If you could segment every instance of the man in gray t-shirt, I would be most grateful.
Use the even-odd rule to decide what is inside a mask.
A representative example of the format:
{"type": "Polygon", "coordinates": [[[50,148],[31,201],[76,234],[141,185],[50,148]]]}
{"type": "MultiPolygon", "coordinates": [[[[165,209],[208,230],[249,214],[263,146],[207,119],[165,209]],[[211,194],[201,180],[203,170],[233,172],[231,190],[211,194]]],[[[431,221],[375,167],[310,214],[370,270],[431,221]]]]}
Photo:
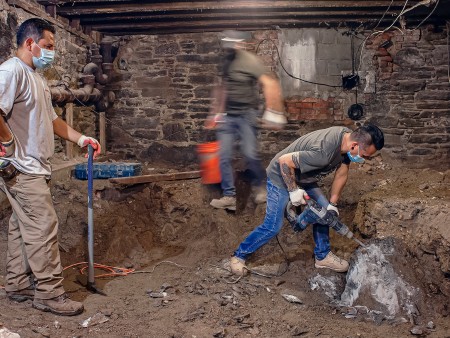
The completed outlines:
{"type": "Polygon", "coordinates": [[[54,134],[85,148],[89,143],[95,150],[95,156],[100,153],[100,144],[93,138],[82,135],[69,126],[57,116],[52,106],[49,88],[42,77],[35,71],[51,65],[55,52],[54,27],[45,20],[34,18],[22,23],[17,32],[17,43],[18,47],[16,56],[0,65],[0,188],[6,195],[12,207],[12,214],[9,221],[5,290],[9,299],[19,302],[32,299],[34,308],[60,315],[75,315],[83,312],[83,304],[69,299],[65,293],[62,283],[63,279],[57,238],[58,228],[58,220],[53,205],[49,185],[51,167],[49,159],[54,154],[54,134]]]}
{"type": "MultiPolygon", "coordinates": [[[[384,146],[384,136],[381,130],[374,125],[369,124],[354,131],[344,127],[333,127],[312,132],[301,137],[276,155],[267,168],[267,188],[268,192],[266,214],[263,224],[254,229],[240,245],[231,259],[230,266],[233,273],[242,275],[246,272],[245,259],[279,233],[282,227],[285,209],[289,199],[295,207],[305,203],[305,198],[310,197],[329,210],[333,210],[339,215],[337,204],[348,177],[349,167],[350,162],[363,163],[365,157],[369,157],[384,146]],[[329,200],[325,197],[317,183],[321,177],[330,173],[336,170],[331,188],[329,200]]],[[[314,224],[313,227],[315,263],[315,268],[327,268],[340,272],[348,271],[348,262],[334,255],[330,250],[329,233],[329,226],[314,224]]]]}
{"type": "Polygon", "coordinates": [[[219,93],[216,98],[217,113],[221,116],[220,122],[217,126],[217,138],[220,143],[220,150],[219,155],[220,161],[221,187],[223,191],[223,197],[219,199],[213,199],[210,205],[218,209],[236,210],[236,191],[234,180],[232,161],[235,141],[240,140],[241,151],[245,158],[248,169],[252,172],[253,176],[252,184],[254,192],[254,199],[257,204],[266,203],[266,192],[264,188],[265,173],[258,153],[257,136],[257,119],[259,104],[259,83],[262,87],[265,101],[266,109],[284,116],[281,112],[284,108],[281,93],[281,87],[278,80],[266,70],[264,65],[255,54],[245,50],[247,40],[252,36],[249,32],[225,31],[225,37],[221,40],[224,44],[223,68],[219,93]]]}

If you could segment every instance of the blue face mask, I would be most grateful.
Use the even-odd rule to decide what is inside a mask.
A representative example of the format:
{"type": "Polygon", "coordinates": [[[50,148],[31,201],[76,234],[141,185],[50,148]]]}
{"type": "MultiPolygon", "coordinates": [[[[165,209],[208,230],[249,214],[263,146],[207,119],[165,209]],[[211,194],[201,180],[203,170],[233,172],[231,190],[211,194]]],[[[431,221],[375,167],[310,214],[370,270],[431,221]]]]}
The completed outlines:
{"type": "Polygon", "coordinates": [[[358,148],[358,154],[356,155],[352,155],[349,150],[347,153],[347,155],[352,162],[359,163],[364,163],[365,161],[365,159],[360,156],[359,151],[359,145],[358,148]]]}
{"type": "Polygon", "coordinates": [[[55,51],[50,50],[42,48],[36,43],[36,44],[40,49],[41,50],[40,57],[38,58],[34,56],[32,57],[32,61],[34,66],[39,69],[43,69],[46,68],[51,65],[54,60],[55,52],[55,51]]]}

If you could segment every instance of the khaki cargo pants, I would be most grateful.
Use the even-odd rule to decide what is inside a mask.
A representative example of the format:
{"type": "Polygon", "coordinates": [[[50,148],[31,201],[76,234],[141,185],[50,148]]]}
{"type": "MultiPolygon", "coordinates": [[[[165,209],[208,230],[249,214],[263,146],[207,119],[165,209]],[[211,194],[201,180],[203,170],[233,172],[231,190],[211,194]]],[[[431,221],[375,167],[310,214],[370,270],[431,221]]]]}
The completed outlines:
{"type": "Polygon", "coordinates": [[[47,178],[41,176],[19,173],[14,177],[8,180],[0,177],[0,188],[7,195],[13,210],[9,223],[6,271],[7,271],[5,288],[7,292],[17,291],[29,287],[31,283],[30,277],[34,276],[37,281],[35,297],[41,299],[48,299],[56,297],[64,293],[62,285],[62,269],[57,238],[58,226],[58,220],[53,204],[47,178]]]}

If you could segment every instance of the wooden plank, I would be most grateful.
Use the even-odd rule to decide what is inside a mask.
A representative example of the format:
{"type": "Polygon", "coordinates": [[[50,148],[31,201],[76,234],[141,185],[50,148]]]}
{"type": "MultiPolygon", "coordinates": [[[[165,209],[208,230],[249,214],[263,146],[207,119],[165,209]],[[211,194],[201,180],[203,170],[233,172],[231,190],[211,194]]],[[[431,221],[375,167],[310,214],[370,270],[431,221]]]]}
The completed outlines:
{"type": "Polygon", "coordinates": [[[165,181],[181,180],[192,179],[200,178],[201,173],[198,169],[198,171],[178,172],[176,173],[160,174],[155,174],[136,176],[131,177],[113,178],[108,179],[111,183],[125,185],[131,185],[135,184],[156,182],[165,181]]]}
{"type": "MultiPolygon", "coordinates": [[[[73,103],[67,103],[66,106],[66,110],[65,119],[67,124],[71,127],[73,127],[73,103]]],[[[73,149],[74,145],[72,142],[66,141],[66,155],[69,160],[73,158],[74,157],[74,153],[73,149]]]]}

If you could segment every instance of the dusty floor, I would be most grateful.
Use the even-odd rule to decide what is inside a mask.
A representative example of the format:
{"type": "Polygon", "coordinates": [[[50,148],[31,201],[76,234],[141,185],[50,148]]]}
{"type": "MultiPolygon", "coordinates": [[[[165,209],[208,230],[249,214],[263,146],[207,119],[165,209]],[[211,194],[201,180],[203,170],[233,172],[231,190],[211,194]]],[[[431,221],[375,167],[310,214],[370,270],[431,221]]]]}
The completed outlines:
{"type": "MultiPolygon", "coordinates": [[[[349,315],[352,309],[337,305],[335,301],[345,288],[345,274],[315,270],[313,262],[313,243],[310,229],[298,235],[286,224],[279,236],[279,243],[274,240],[257,252],[249,261],[250,267],[283,268],[289,260],[288,270],[280,276],[269,278],[253,275],[237,281],[224,270],[224,263],[239,243],[264,217],[265,207],[253,205],[245,182],[238,185],[240,211],[235,214],[209,208],[209,199],[219,195],[218,187],[204,187],[198,179],[142,185],[120,190],[113,189],[105,181],[96,181],[95,220],[95,262],[142,271],[123,277],[96,279],[97,286],[107,292],[107,297],[88,293],[80,284],[83,280],[77,267],[67,269],[65,286],[73,299],[84,300],[86,311],[77,317],[59,317],[32,309],[30,302],[18,304],[7,300],[4,291],[0,289],[0,324],[23,337],[290,337],[410,337],[412,328],[416,336],[450,337],[449,303],[450,295],[450,214],[450,174],[429,170],[409,170],[393,168],[376,160],[372,165],[352,170],[340,207],[342,218],[367,243],[387,238],[395,239],[396,251],[389,260],[402,277],[419,290],[414,301],[419,311],[412,319],[401,312],[394,318],[370,318],[366,315],[349,315]],[[318,275],[336,282],[337,290],[330,298],[325,287],[312,288],[312,282],[318,275]],[[295,295],[302,303],[289,303],[281,294],[295,295]],[[82,322],[89,318],[93,321],[83,327],[82,322]]],[[[66,182],[54,182],[55,207],[59,215],[62,260],[65,267],[86,260],[87,207],[86,182],[71,180],[66,182]]],[[[339,255],[354,261],[355,243],[332,232],[332,249],[339,255]]],[[[8,210],[5,209],[0,226],[0,275],[4,274],[8,210]]],[[[381,310],[363,294],[359,304],[374,310],[381,310]]]]}

